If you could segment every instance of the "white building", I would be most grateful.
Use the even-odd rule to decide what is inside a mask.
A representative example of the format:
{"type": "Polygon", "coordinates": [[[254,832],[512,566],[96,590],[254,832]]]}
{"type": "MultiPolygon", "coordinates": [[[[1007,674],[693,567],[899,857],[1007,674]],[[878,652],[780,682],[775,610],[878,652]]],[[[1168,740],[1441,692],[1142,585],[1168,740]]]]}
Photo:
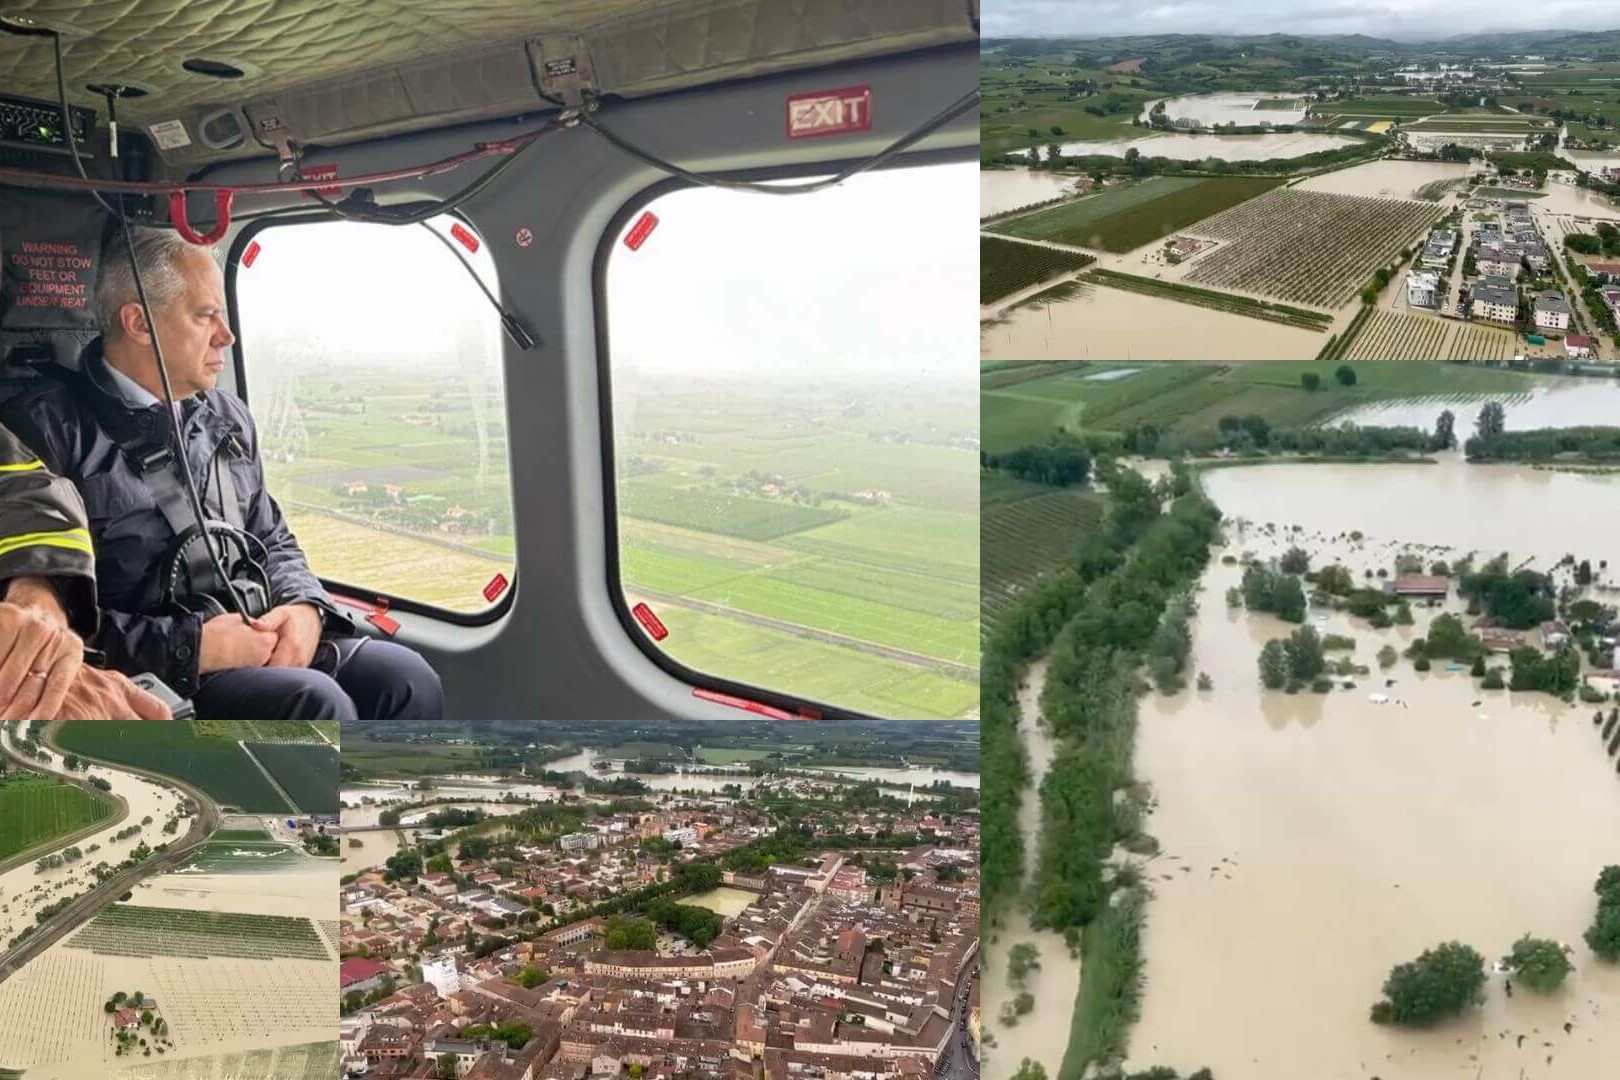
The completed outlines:
{"type": "Polygon", "coordinates": [[[1431,234],[1424,248],[1420,261],[1423,266],[1436,269],[1444,269],[1454,250],[1457,238],[1455,233],[1447,230],[1436,229],[1431,234]]]}
{"type": "Polygon", "coordinates": [[[1592,338],[1578,335],[1567,335],[1564,340],[1567,357],[1571,359],[1589,359],[1593,356],[1594,343],[1592,338]]]}
{"type": "Polygon", "coordinates": [[[1410,271],[1407,278],[1407,286],[1408,302],[1413,306],[1432,308],[1439,307],[1442,287],[1438,273],[1433,271],[1410,271]]]}
{"type": "Polygon", "coordinates": [[[447,954],[439,957],[422,961],[422,969],[423,981],[433,986],[441,998],[447,998],[463,989],[461,976],[453,958],[447,954]]]}
{"type": "Polygon", "coordinates": [[[696,843],[697,839],[696,829],[690,826],[667,830],[663,833],[663,837],[667,842],[679,845],[683,848],[696,843]]]}
{"type": "Polygon", "coordinates": [[[578,832],[562,835],[558,841],[559,847],[564,851],[593,850],[599,846],[601,839],[599,835],[593,832],[578,832]]]}
{"type": "Polygon", "coordinates": [[[1548,290],[1539,294],[1535,300],[1533,312],[1534,322],[1538,329],[1562,331],[1569,328],[1571,315],[1570,310],[1561,293],[1555,290],[1548,290]]]}
{"type": "Polygon", "coordinates": [[[1472,298],[1472,312],[1475,318],[1501,323],[1512,324],[1517,321],[1518,307],[1518,293],[1509,280],[1504,278],[1486,278],[1481,280],[1474,290],[1472,298]]]}
{"type": "Polygon", "coordinates": [[[1521,269],[1522,255],[1514,245],[1505,243],[1482,244],[1476,257],[1475,264],[1478,271],[1482,276],[1506,278],[1509,282],[1517,280],[1521,269]]]}

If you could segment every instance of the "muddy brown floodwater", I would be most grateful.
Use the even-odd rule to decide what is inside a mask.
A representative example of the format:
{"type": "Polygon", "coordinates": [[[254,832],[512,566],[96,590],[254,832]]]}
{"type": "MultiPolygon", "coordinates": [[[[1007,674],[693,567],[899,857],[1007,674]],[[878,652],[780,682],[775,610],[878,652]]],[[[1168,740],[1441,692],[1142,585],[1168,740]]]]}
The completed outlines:
{"type": "MultiPolygon", "coordinates": [[[[1025,907],[1020,902],[1007,912],[1000,925],[989,931],[983,980],[983,1024],[995,1041],[986,1050],[982,1074],[989,1080],[1006,1080],[1017,1072],[1024,1057],[1041,1064],[1050,1078],[1057,1075],[1068,1040],[1080,969],[1078,958],[1072,956],[1060,933],[1031,929],[1025,907]],[[1027,974],[1023,988],[1034,998],[1034,1009],[1009,1027],[1000,1020],[1001,1008],[1021,991],[1010,983],[1008,968],[1009,950],[1016,943],[1030,943],[1038,950],[1040,968],[1027,974]]],[[[1045,661],[1038,661],[1026,671],[1018,696],[1020,710],[1019,729],[1030,760],[1031,781],[1021,800],[1019,822],[1024,841],[1024,875],[1026,884],[1033,873],[1041,836],[1038,788],[1056,750],[1039,717],[1039,700],[1045,672],[1045,661]]]]}
{"type": "Polygon", "coordinates": [[[1149,827],[1163,848],[1145,867],[1153,891],[1144,938],[1146,988],[1129,1058],[1137,1066],[1164,1063],[1247,1080],[1565,1080],[1620,1076],[1620,967],[1595,960],[1580,937],[1595,913],[1594,881],[1602,866],[1620,862],[1620,781],[1590,722],[1595,705],[1566,705],[1546,695],[1480,691],[1464,671],[1417,673],[1405,659],[1381,673],[1374,656],[1382,643],[1401,648],[1440,611],[1415,607],[1417,626],[1380,632],[1344,614],[1311,611],[1321,630],[1355,638],[1354,658],[1372,669],[1355,688],[1295,695],[1263,691],[1255,670],[1260,646],[1293,626],[1226,606],[1224,595],[1241,577],[1241,566],[1220,564],[1223,553],[1274,557],[1295,542],[1312,554],[1313,567],[1342,561],[1358,579],[1411,549],[1428,560],[1502,551],[1545,570],[1567,551],[1612,564],[1600,580],[1612,591],[1620,565],[1620,479],[1474,467],[1453,460],[1428,467],[1282,465],[1207,473],[1206,489],[1228,517],[1227,542],[1199,583],[1191,667],[1211,674],[1213,690],[1142,699],[1136,772],[1158,799],[1149,827]],[[1461,940],[1494,962],[1526,931],[1571,944],[1575,970],[1558,993],[1506,996],[1500,975],[1489,977],[1486,1004],[1427,1032],[1374,1026],[1366,1017],[1390,968],[1445,940],[1461,940]]]}
{"type": "Polygon", "coordinates": [[[1035,171],[1028,168],[985,169],[980,171],[980,214],[982,218],[1057,198],[1072,192],[1076,181],[1074,176],[1035,171]]]}

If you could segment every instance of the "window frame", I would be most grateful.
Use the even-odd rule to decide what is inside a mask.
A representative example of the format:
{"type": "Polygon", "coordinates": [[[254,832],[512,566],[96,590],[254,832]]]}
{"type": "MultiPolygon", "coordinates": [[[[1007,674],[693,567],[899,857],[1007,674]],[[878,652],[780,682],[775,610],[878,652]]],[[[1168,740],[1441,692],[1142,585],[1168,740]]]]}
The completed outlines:
{"type": "MultiPolygon", "coordinates": [[[[224,272],[226,303],[230,328],[235,340],[233,348],[233,367],[238,395],[252,414],[246,374],[245,340],[240,327],[236,287],[242,254],[259,234],[270,228],[342,221],[343,217],[326,210],[312,209],[308,212],[271,214],[251,221],[240,230],[229,246],[224,272]]],[[[398,611],[461,627],[481,627],[495,623],[510,613],[518,590],[519,566],[516,543],[507,587],[495,603],[479,613],[455,612],[427,602],[399,596],[367,586],[359,586],[326,577],[312,564],[310,568],[320,582],[330,591],[364,601],[385,605],[388,611],[398,611]]],[[[501,360],[503,398],[501,405],[503,415],[507,413],[506,383],[507,361],[504,335],[501,360]]],[[[469,228],[484,242],[482,233],[473,221],[456,211],[449,211],[449,216],[469,228]]],[[[508,444],[509,499],[515,508],[515,489],[509,480],[514,475],[508,444]]],[[[517,533],[516,513],[512,516],[514,541],[517,533]]],[[[496,291],[499,296],[499,269],[497,265],[496,291]]],[[[384,226],[379,227],[402,228],[409,226],[384,226]]]]}
{"type": "MultiPolygon", "coordinates": [[[[619,552],[619,520],[611,371],[612,355],[609,337],[608,265],[626,224],[652,202],[668,193],[705,186],[679,177],[667,177],[637,191],[610,217],[593,257],[592,280],[601,453],[606,584],[609,602],[627,638],[656,666],[691,689],[724,695],[791,713],[790,719],[862,722],[928,722],[915,717],[873,715],[773,688],[754,685],[689,667],[658,646],[635,617],[626,597],[619,552]]],[[[720,173],[728,180],[781,180],[829,175],[865,159],[837,158],[814,162],[720,173]]],[[[869,171],[875,172],[979,160],[975,146],[902,153],[869,171]]]]}

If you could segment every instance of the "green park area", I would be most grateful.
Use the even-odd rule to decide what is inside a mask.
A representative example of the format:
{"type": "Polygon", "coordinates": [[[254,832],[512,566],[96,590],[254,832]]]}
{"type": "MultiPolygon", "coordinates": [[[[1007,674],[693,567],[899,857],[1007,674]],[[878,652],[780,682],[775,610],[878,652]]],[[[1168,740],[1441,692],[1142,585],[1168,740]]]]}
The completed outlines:
{"type": "Polygon", "coordinates": [[[79,830],[111,817],[114,810],[113,800],[84,790],[56,778],[30,772],[14,770],[0,773],[0,864],[12,856],[58,837],[68,836],[79,830]]]}

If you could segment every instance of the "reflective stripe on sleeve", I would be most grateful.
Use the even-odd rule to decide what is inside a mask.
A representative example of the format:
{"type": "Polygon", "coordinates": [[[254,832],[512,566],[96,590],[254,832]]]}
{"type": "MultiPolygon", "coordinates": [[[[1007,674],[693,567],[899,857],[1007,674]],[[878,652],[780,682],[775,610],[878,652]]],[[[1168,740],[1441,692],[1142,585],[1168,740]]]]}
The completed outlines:
{"type": "Polygon", "coordinates": [[[46,546],[72,549],[93,555],[93,549],[88,530],[81,528],[74,528],[60,531],[28,533],[0,538],[0,557],[20,549],[33,546],[46,546]]]}

